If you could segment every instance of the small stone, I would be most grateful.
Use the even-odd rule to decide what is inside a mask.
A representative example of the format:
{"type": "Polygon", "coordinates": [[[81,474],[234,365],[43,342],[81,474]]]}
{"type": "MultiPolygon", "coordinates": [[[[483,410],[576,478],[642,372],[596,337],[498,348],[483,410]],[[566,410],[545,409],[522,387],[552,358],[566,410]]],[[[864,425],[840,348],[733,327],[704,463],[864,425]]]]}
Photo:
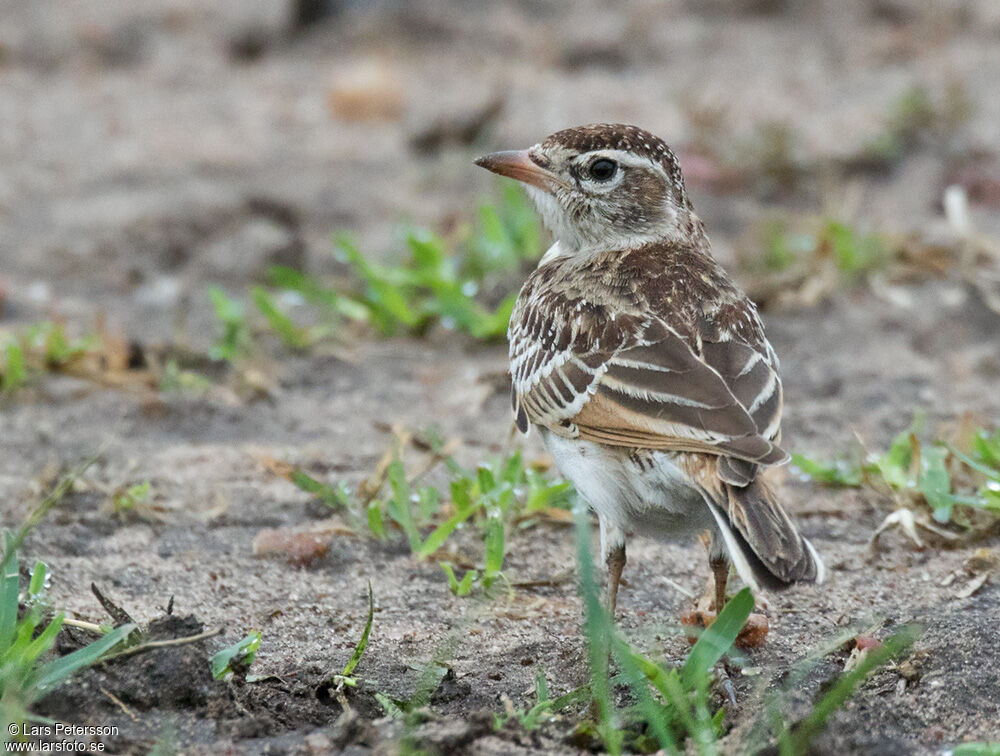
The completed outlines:
{"type": "Polygon", "coordinates": [[[312,756],[321,756],[325,754],[329,754],[333,752],[333,745],[329,738],[322,732],[314,732],[304,737],[304,742],[308,753],[312,756]]]}

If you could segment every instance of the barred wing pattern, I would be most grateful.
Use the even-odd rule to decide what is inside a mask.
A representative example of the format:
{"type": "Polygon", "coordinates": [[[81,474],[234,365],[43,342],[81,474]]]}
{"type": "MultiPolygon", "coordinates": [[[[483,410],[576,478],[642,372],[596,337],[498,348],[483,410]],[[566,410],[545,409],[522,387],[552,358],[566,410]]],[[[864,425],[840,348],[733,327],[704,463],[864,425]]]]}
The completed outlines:
{"type": "Polygon", "coordinates": [[[635,310],[632,314],[549,289],[523,294],[512,317],[510,332],[512,398],[518,426],[524,432],[532,421],[560,435],[624,447],[710,453],[721,456],[720,477],[741,486],[753,479],[757,466],[784,463],[788,455],[777,446],[783,397],[774,354],[748,301],[738,315],[744,332],[708,318],[684,323],[685,336],[665,319],[635,310]]]}

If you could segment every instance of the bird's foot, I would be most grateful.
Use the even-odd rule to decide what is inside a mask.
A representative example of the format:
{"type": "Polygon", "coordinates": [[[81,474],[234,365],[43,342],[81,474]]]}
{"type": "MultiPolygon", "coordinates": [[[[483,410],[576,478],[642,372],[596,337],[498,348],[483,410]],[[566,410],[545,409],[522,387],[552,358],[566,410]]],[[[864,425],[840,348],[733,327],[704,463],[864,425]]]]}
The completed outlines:
{"type": "MultiPolygon", "coordinates": [[[[759,648],[765,643],[769,628],[768,618],[763,614],[751,613],[736,639],[734,645],[744,650],[759,648]]],[[[711,625],[717,617],[717,612],[697,609],[681,616],[681,624],[692,630],[686,633],[690,643],[694,643],[703,630],[711,625]]]]}

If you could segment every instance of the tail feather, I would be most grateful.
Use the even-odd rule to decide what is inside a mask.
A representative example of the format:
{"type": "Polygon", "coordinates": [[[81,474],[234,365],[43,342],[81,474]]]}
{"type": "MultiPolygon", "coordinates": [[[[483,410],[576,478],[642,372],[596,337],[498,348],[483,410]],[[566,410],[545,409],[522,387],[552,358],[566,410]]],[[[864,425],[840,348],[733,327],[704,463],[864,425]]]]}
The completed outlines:
{"type": "Polygon", "coordinates": [[[744,582],[756,590],[761,586],[772,588],[782,588],[799,581],[822,583],[825,577],[825,571],[822,561],[811,543],[801,535],[793,522],[781,506],[772,490],[758,478],[743,486],[723,484],[727,502],[709,502],[709,506],[732,561],[744,582]]]}

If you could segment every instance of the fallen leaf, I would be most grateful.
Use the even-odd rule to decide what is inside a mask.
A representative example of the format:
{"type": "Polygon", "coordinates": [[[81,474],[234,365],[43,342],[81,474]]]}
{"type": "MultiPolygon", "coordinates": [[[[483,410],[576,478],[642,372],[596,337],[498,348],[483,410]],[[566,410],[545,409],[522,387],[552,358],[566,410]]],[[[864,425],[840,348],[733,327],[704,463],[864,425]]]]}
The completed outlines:
{"type": "Polygon", "coordinates": [[[339,535],[354,535],[354,530],[348,527],[334,516],[306,528],[282,528],[261,530],[254,539],[252,545],[252,552],[255,557],[268,557],[275,556],[285,558],[288,563],[297,566],[308,566],[325,556],[328,552],[333,538],[339,535]]]}
{"type": "Polygon", "coordinates": [[[986,583],[990,576],[990,572],[983,572],[972,579],[965,587],[955,593],[956,598],[963,599],[971,596],[975,593],[986,583]]]}
{"type": "Polygon", "coordinates": [[[287,529],[264,529],[259,532],[252,542],[252,552],[255,557],[281,556],[292,566],[308,566],[328,554],[332,538],[313,533],[292,531],[287,529]]]}
{"type": "MultiPolygon", "coordinates": [[[[754,613],[749,616],[746,623],[735,640],[735,646],[743,650],[757,649],[764,645],[769,629],[769,623],[767,617],[762,614],[754,613]]],[[[696,610],[680,616],[681,622],[683,626],[691,628],[708,628],[716,618],[716,612],[696,610]]],[[[685,634],[690,644],[694,644],[701,632],[689,632],[685,634]]]]}
{"type": "Polygon", "coordinates": [[[944,579],[943,578],[939,584],[942,587],[947,587],[953,584],[958,577],[958,573],[954,572],[950,572],[944,579]]]}
{"type": "Polygon", "coordinates": [[[266,453],[254,454],[253,455],[257,462],[268,472],[277,477],[288,479],[289,480],[296,467],[286,460],[280,460],[266,453]]]}
{"type": "Polygon", "coordinates": [[[874,637],[868,636],[857,636],[855,639],[855,648],[862,651],[881,646],[882,642],[874,637]]]}

